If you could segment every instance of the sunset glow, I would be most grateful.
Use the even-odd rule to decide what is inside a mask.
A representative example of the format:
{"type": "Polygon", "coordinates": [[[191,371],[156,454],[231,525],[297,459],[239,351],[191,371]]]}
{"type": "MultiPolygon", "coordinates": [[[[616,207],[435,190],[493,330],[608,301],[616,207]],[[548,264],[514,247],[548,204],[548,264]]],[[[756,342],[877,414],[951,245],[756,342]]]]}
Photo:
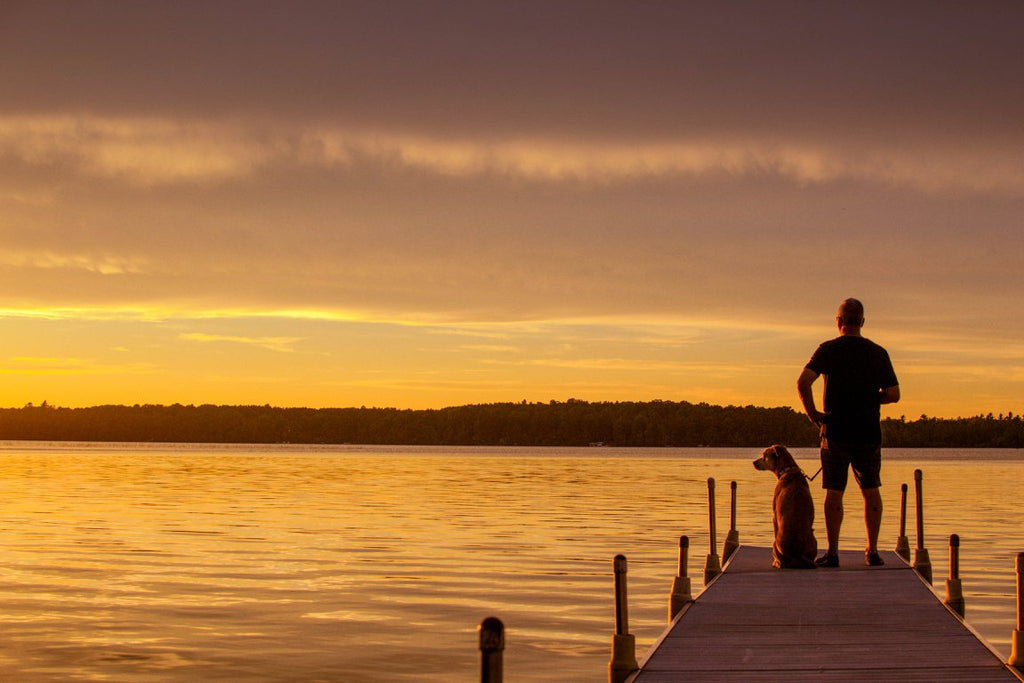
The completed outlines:
{"type": "Polygon", "coordinates": [[[105,3],[86,6],[27,3],[0,12],[0,406],[207,403],[420,408],[520,400],[664,400],[799,407],[794,381],[816,345],[833,334],[837,302],[854,295],[866,304],[866,335],[890,349],[904,400],[882,414],[950,417],[1021,411],[1024,377],[1020,292],[1024,290],[1023,53],[1017,33],[1024,11],[1016,5],[861,4],[854,8],[809,3],[764,5],[571,3],[298,3],[105,3]]]}

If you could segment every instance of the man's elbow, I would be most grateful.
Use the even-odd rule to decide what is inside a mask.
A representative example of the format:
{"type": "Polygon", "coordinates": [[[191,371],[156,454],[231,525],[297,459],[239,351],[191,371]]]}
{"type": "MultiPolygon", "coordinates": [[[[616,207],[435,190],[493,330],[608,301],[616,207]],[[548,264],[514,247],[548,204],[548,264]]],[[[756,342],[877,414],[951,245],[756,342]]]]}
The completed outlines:
{"type": "Polygon", "coordinates": [[[890,404],[898,403],[901,397],[899,385],[889,387],[883,390],[883,403],[890,404]]]}
{"type": "Polygon", "coordinates": [[[797,389],[800,394],[810,391],[812,386],[818,375],[812,371],[805,369],[804,370],[797,379],[797,389]]]}

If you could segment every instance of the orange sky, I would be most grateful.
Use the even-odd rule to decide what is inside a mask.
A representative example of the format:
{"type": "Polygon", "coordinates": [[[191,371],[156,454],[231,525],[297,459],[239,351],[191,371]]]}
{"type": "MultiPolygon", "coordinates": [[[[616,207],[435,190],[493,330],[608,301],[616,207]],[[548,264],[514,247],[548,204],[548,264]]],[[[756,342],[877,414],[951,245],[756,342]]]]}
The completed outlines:
{"type": "Polygon", "coordinates": [[[1024,177],[1024,50],[1017,34],[1024,12],[1019,3],[831,3],[395,2],[4,3],[0,20],[0,406],[180,403],[425,407],[516,400],[665,400],[798,407],[794,379],[818,343],[833,335],[834,308],[847,295],[866,304],[866,335],[890,349],[905,398],[883,414],[909,417],[1021,412],[1024,177]]]}

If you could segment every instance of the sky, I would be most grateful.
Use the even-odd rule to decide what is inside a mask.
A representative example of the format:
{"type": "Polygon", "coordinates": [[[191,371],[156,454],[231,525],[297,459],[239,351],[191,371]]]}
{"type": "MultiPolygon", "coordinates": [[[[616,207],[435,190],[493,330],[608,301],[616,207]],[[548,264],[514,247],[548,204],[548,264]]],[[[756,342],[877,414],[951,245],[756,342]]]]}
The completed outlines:
{"type": "Polygon", "coordinates": [[[834,336],[838,302],[852,295],[866,304],[865,335],[890,350],[904,399],[882,415],[950,417],[1022,412],[1024,391],[1024,4],[1017,2],[624,2],[202,1],[149,2],[7,0],[0,7],[0,406],[205,403],[289,406],[426,408],[509,401],[683,401],[799,408],[795,380],[818,343],[834,336]]]}

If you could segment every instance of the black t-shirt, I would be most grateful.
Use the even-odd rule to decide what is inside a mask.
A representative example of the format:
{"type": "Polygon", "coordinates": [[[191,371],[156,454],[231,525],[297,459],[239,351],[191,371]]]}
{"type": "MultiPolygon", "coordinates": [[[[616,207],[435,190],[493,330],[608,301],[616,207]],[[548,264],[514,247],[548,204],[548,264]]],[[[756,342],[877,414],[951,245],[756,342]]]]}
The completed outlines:
{"type": "Polygon", "coordinates": [[[869,446],[881,444],[879,391],[897,385],[898,381],[888,355],[884,348],[863,337],[853,336],[841,336],[821,344],[805,367],[824,377],[824,412],[829,414],[826,424],[826,435],[829,440],[843,444],[869,446]]]}

